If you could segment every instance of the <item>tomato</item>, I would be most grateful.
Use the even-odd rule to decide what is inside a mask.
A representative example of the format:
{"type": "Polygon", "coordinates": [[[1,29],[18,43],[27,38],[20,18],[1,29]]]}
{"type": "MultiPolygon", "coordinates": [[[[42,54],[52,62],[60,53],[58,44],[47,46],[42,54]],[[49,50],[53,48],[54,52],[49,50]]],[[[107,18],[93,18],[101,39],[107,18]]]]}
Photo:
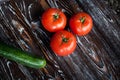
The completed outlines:
{"type": "Polygon", "coordinates": [[[51,48],[57,55],[62,56],[66,56],[70,54],[75,50],[76,46],[76,40],[75,36],[71,33],[65,30],[62,30],[57,32],[52,36],[50,44],[51,48]]]}
{"type": "Polygon", "coordinates": [[[74,33],[80,36],[83,36],[87,34],[91,31],[93,24],[93,23],[92,19],[90,15],[84,12],[80,12],[76,14],[71,17],[69,23],[71,29],[73,33],[74,33]]]}
{"type": "Polygon", "coordinates": [[[48,9],[43,13],[41,21],[43,26],[44,26],[44,28],[50,32],[56,32],[60,30],[63,30],[65,28],[67,21],[67,19],[65,15],[60,9],[54,8],[50,8],[48,9]]]}

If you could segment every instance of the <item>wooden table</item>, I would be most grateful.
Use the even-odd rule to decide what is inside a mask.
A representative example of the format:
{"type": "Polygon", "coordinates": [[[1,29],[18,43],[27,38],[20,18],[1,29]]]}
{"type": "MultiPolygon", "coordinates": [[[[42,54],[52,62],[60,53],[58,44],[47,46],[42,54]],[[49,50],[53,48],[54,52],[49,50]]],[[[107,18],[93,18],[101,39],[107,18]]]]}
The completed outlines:
{"type": "MultiPolygon", "coordinates": [[[[45,58],[47,61],[47,65],[45,68],[41,69],[33,69],[22,65],[2,57],[0,57],[0,80],[120,80],[120,2],[117,0],[9,0],[11,1],[6,0],[9,2],[0,3],[0,41],[2,41],[6,43],[7,44],[12,45],[23,50],[45,58]],[[63,57],[60,57],[54,54],[49,45],[50,39],[53,33],[50,33],[45,30],[41,24],[41,16],[45,9],[52,7],[53,7],[59,8],[63,10],[68,18],[68,21],[72,14],[74,14],[81,11],[84,11],[88,13],[92,16],[94,25],[92,30],[88,35],[80,37],[80,36],[75,35],[77,39],[77,47],[76,49],[71,55],[63,57]]],[[[68,24],[65,29],[70,31],[69,26],[68,24]]]]}

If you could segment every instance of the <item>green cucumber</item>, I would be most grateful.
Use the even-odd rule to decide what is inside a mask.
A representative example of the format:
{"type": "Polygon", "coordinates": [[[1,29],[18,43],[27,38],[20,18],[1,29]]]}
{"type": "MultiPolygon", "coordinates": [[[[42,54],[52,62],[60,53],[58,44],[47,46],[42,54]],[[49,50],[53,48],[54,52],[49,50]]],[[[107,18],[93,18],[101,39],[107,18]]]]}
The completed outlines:
{"type": "Polygon", "coordinates": [[[32,55],[29,54],[31,53],[28,53],[19,49],[13,47],[5,44],[1,42],[0,43],[0,56],[7,58],[7,59],[12,60],[25,66],[27,66],[33,68],[39,69],[40,68],[44,68],[46,65],[46,60],[45,59],[36,57],[32,55]]]}

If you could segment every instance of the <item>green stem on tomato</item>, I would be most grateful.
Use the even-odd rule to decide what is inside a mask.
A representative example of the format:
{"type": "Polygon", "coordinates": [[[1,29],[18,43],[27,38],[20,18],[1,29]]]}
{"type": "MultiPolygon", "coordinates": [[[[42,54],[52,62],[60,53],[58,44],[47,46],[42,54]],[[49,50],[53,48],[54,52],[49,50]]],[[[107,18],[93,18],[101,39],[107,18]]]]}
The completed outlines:
{"type": "Polygon", "coordinates": [[[83,16],[85,17],[81,17],[80,20],[82,24],[85,22],[85,18],[87,17],[83,16]]]}
{"type": "Polygon", "coordinates": [[[57,14],[54,14],[53,16],[55,20],[59,18],[59,14],[55,13],[57,14]]]}
{"type": "Polygon", "coordinates": [[[67,43],[69,39],[70,38],[67,38],[63,37],[62,40],[62,42],[67,43]]]}
{"type": "Polygon", "coordinates": [[[60,45],[60,47],[63,43],[67,43],[69,40],[69,38],[62,37],[62,41],[60,45]]]}

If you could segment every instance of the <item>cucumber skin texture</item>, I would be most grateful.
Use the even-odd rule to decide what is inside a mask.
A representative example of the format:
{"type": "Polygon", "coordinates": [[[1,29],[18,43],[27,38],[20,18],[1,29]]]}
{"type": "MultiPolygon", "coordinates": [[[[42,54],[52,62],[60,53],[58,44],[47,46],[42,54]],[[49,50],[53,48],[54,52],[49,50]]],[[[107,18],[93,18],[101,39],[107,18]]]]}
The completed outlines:
{"type": "Polygon", "coordinates": [[[39,69],[40,68],[44,68],[46,65],[46,60],[41,58],[40,58],[30,55],[30,53],[28,53],[19,49],[15,48],[12,46],[7,45],[1,42],[0,43],[0,56],[4,57],[8,59],[16,62],[28,67],[39,69]]]}

